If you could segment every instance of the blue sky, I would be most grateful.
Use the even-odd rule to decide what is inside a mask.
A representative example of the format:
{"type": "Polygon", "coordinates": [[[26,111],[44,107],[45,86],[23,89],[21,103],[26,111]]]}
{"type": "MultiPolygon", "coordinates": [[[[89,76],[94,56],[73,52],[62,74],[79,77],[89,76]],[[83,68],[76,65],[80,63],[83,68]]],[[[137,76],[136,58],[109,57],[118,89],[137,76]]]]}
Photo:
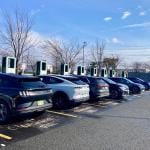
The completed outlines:
{"type": "MultiPolygon", "coordinates": [[[[123,58],[129,61],[135,61],[137,60],[148,61],[150,58],[150,1],[149,0],[99,0],[6,0],[2,1],[0,6],[1,10],[11,11],[16,7],[29,11],[33,15],[35,19],[35,24],[32,30],[37,33],[42,37],[54,36],[66,39],[72,39],[81,41],[93,42],[97,39],[106,41],[106,53],[111,55],[112,54],[119,54],[123,58]]],[[[3,19],[0,15],[0,22],[3,22],[3,19]]]]}

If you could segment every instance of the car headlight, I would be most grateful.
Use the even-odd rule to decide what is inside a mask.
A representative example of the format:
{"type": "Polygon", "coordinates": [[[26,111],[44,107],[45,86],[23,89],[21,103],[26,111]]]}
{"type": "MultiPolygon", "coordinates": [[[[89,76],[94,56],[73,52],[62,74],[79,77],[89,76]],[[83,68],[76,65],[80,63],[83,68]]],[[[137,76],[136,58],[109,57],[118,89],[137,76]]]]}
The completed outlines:
{"type": "Polygon", "coordinates": [[[53,90],[51,89],[47,90],[48,93],[53,94],[53,90]]]}
{"type": "Polygon", "coordinates": [[[126,88],[122,86],[119,88],[122,90],[126,90],[126,88]]]}

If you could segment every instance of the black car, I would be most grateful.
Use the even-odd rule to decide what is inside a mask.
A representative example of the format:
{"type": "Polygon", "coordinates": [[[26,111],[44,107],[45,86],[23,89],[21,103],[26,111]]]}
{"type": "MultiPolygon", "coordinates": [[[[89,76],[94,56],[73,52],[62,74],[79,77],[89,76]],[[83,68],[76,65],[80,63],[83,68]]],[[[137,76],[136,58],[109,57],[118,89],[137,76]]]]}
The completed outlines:
{"type": "Polygon", "coordinates": [[[101,79],[97,77],[87,76],[78,76],[80,75],[76,76],[77,77],[81,80],[89,85],[90,89],[90,98],[91,100],[95,100],[103,97],[109,96],[109,85],[101,79]]]}
{"type": "Polygon", "coordinates": [[[145,87],[143,85],[135,83],[130,80],[126,78],[116,77],[112,78],[109,78],[112,80],[118,83],[124,84],[128,86],[129,88],[130,94],[139,94],[145,90],[145,87]]]}
{"type": "Polygon", "coordinates": [[[136,83],[137,83],[141,84],[145,86],[145,90],[150,90],[150,82],[147,82],[139,78],[135,77],[128,77],[128,79],[136,83]]]}
{"type": "Polygon", "coordinates": [[[110,79],[102,77],[100,78],[105,81],[109,86],[110,96],[110,98],[115,99],[122,99],[125,95],[129,95],[129,90],[128,86],[122,84],[118,84],[110,79]]]}
{"type": "Polygon", "coordinates": [[[52,105],[51,101],[52,91],[51,89],[46,87],[46,86],[39,78],[35,77],[24,76],[18,75],[8,74],[0,73],[0,121],[1,123],[7,121],[10,117],[11,115],[15,115],[20,114],[33,112],[38,111],[43,111],[51,107],[52,105]]]}

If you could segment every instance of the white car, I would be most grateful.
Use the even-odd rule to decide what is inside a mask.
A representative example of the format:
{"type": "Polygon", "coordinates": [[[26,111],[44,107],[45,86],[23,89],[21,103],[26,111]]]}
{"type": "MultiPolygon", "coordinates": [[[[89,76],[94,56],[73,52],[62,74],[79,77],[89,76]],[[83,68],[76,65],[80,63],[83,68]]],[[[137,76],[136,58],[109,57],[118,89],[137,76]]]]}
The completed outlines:
{"type": "Polygon", "coordinates": [[[86,84],[79,79],[75,77],[69,76],[65,79],[54,75],[41,75],[43,76],[39,76],[44,83],[53,90],[54,93],[52,97],[53,105],[56,108],[60,108],[58,109],[64,108],[68,106],[68,104],[79,102],[81,102],[85,101],[89,99],[89,85],[86,84]]]}

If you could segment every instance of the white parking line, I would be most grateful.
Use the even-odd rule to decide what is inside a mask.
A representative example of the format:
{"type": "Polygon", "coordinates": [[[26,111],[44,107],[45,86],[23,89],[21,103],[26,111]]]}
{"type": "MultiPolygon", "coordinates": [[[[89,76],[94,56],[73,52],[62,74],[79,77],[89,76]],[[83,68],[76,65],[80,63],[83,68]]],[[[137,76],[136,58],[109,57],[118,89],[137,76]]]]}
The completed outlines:
{"type": "Polygon", "coordinates": [[[66,113],[54,111],[47,110],[47,112],[59,115],[70,117],[77,118],[82,118],[80,117],[79,116],[66,113]]]}
{"type": "Polygon", "coordinates": [[[82,112],[87,111],[93,108],[89,106],[90,107],[80,108],[72,110],[75,112],[82,112]]]}
{"type": "Polygon", "coordinates": [[[4,134],[0,134],[0,138],[2,138],[8,140],[12,140],[12,137],[9,136],[4,134]]]}
{"type": "Polygon", "coordinates": [[[3,148],[4,147],[7,145],[4,144],[0,144],[3,148]]]}
{"type": "Polygon", "coordinates": [[[96,104],[92,103],[94,104],[88,103],[81,103],[84,105],[97,107],[101,107],[101,104],[96,104]]]}

